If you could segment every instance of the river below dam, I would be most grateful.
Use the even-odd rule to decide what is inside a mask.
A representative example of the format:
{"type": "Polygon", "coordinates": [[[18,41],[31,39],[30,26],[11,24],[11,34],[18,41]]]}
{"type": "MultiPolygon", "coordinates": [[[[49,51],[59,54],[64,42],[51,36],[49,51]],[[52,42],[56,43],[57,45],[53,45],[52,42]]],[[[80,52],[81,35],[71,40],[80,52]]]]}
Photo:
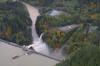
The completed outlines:
{"type": "Polygon", "coordinates": [[[37,17],[40,15],[39,10],[33,6],[31,6],[31,5],[24,2],[23,3],[26,7],[28,11],[30,17],[32,21],[32,29],[31,27],[32,31],[33,43],[28,46],[25,47],[27,48],[31,48],[31,47],[37,52],[45,55],[52,58],[62,61],[64,59],[65,59],[63,55],[62,56],[62,52],[63,51],[59,50],[55,52],[49,52],[51,51],[49,47],[47,45],[42,39],[42,38],[44,34],[43,32],[39,37],[36,31],[36,27],[35,29],[37,17]]]}

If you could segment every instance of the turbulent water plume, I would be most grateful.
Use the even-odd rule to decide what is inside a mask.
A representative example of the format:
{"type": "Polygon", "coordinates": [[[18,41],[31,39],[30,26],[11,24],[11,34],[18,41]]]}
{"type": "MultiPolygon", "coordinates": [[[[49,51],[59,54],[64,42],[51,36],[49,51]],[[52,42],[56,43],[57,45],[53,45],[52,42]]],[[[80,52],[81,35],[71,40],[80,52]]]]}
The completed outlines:
{"type": "Polygon", "coordinates": [[[39,41],[33,41],[33,44],[29,45],[28,48],[32,48],[31,47],[36,51],[40,53],[42,53],[48,55],[49,54],[49,50],[48,47],[42,40],[43,33],[42,33],[39,39],[37,40],[39,41]]]}

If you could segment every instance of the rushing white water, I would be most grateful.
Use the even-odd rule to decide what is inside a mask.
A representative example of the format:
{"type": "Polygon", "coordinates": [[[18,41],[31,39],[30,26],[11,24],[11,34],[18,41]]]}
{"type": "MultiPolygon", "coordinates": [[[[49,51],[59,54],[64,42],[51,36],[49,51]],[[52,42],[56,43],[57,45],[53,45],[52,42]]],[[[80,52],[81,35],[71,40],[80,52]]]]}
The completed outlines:
{"type": "Polygon", "coordinates": [[[42,40],[43,33],[42,33],[38,41],[34,41],[33,44],[29,45],[28,48],[33,47],[35,51],[36,51],[43,54],[49,55],[49,51],[48,47],[42,40]]]}
{"type": "Polygon", "coordinates": [[[49,50],[47,45],[44,43],[42,39],[43,33],[42,33],[40,37],[38,36],[36,30],[35,26],[37,17],[39,16],[39,12],[37,8],[35,8],[28,4],[24,3],[23,3],[27,8],[28,11],[31,19],[32,21],[32,34],[33,40],[33,44],[32,44],[26,47],[30,48],[30,47],[34,48],[34,50],[41,53],[49,55],[47,54],[49,54],[49,50]]]}

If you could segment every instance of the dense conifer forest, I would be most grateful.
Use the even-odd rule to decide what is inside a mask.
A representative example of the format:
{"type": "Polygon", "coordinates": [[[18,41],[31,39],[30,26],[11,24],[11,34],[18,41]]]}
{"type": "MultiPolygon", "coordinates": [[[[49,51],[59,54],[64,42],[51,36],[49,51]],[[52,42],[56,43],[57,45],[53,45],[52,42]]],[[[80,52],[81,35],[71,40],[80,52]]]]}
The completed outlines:
{"type": "Polygon", "coordinates": [[[31,27],[31,21],[29,17],[29,14],[28,14],[25,6],[19,2],[8,2],[4,1],[2,2],[4,3],[0,2],[0,38],[5,40],[13,42],[18,44],[23,45],[25,44],[26,45],[31,43],[32,41],[31,33],[31,29],[28,27],[31,27]]]}

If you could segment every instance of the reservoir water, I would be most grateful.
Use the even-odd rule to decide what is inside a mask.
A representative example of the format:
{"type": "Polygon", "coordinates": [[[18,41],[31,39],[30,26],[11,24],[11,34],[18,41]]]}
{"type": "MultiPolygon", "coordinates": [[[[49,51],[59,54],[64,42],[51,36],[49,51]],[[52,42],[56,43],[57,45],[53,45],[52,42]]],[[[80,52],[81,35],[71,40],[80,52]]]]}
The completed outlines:
{"type": "Polygon", "coordinates": [[[54,66],[57,62],[58,64],[58,62],[52,59],[50,59],[46,57],[32,53],[34,54],[30,55],[25,56],[25,55],[18,58],[14,60],[12,58],[13,56],[20,55],[26,52],[23,51],[23,50],[17,47],[12,46],[0,41],[0,66],[54,66]]]}

